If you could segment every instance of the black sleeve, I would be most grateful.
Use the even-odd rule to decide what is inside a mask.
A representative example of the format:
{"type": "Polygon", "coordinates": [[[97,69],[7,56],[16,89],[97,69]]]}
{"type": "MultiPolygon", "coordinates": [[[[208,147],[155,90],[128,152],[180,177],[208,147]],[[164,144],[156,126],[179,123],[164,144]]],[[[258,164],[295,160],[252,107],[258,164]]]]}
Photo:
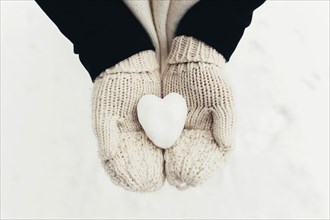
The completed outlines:
{"type": "Polygon", "coordinates": [[[246,27],[250,25],[252,18],[253,11],[265,2],[265,0],[201,0],[193,6],[190,10],[188,10],[179,23],[176,32],[176,36],[184,35],[188,36],[192,36],[202,41],[216,49],[219,53],[223,55],[228,62],[240,40],[246,27]]]}
{"type": "Polygon", "coordinates": [[[41,7],[51,20],[56,24],[59,29],[74,45],[74,53],[79,54],[80,60],[89,73],[93,81],[102,71],[135,54],[144,50],[155,49],[150,38],[143,27],[122,0],[59,0],[36,0],[37,4],[41,7]]]}

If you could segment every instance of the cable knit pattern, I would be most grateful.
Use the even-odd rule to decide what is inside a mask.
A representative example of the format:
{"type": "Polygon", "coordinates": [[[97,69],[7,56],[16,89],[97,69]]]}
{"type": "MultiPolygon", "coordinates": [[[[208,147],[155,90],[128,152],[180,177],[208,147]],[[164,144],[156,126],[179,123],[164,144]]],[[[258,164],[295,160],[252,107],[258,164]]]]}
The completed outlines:
{"type": "Polygon", "coordinates": [[[192,37],[182,36],[174,38],[168,60],[168,66],[163,76],[163,82],[162,95],[165,96],[169,93],[174,92],[181,94],[186,100],[188,108],[188,113],[184,129],[182,134],[173,147],[165,151],[166,171],[168,182],[180,189],[185,189],[191,186],[195,186],[201,183],[222,164],[227,154],[231,147],[232,140],[233,118],[233,102],[231,89],[226,80],[224,74],[224,69],[225,59],[214,49],[202,42],[192,37]]]}
{"type": "Polygon", "coordinates": [[[128,190],[135,191],[154,191],[160,188],[163,184],[164,180],[163,163],[164,163],[162,150],[156,147],[147,137],[138,121],[137,116],[136,107],[139,100],[144,94],[153,94],[160,97],[160,81],[156,56],[154,51],[148,50],[134,55],[101,73],[94,83],[92,102],[93,110],[93,124],[94,132],[98,139],[99,153],[102,163],[112,182],[123,187],[128,190]]]}

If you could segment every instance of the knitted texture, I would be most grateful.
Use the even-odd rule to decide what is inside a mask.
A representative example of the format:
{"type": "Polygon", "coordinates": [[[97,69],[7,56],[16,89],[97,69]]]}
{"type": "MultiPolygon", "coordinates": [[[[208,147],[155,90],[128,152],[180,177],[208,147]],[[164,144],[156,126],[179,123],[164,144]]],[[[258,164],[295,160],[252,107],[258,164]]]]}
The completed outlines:
{"type": "Polygon", "coordinates": [[[94,132],[97,138],[99,147],[99,155],[105,170],[109,175],[112,182],[123,187],[128,190],[133,191],[140,191],[144,192],[156,190],[162,186],[164,181],[163,162],[164,164],[162,150],[156,147],[147,137],[138,121],[137,116],[136,107],[139,100],[144,94],[153,94],[160,97],[160,81],[156,56],[154,51],[148,50],[134,55],[101,73],[99,77],[95,80],[92,99],[93,123],[94,132]]]}
{"type": "Polygon", "coordinates": [[[233,123],[233,102],[231,90],[224,76],[224,69],[225,59],[214,49],[202,42],[192,37],[182,36],[174,38],[168,60],[168,66],[163,76],[163,80],[162,95],[165,96],[169,93],[174,92],[181,94],[186,100],[188,108],[188,113],[183,132],[173,147],[165,151],[166,171],[167,179],[170,184],[175,186],[179,189],[185,189],[191,186],[195,186],[200,184],[222,164],[228,152],[231,148],[233,123]]]}

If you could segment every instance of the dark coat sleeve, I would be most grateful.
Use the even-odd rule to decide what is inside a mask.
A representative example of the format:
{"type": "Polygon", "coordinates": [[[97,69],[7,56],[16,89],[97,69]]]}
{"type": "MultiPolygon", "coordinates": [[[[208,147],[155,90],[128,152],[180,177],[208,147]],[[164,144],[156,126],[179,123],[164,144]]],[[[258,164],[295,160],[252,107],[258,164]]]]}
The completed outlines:
{"type": "Polygon", "coordinates": [[[79,55],[80,60],[89,73],[93,81],[102,71],[131,56],[138,52],[150,49],[154,50],[154,47],[149,36],[136,18],[123,1],[115,0],[36,0],[37,3],[65,36],[74,44],[74,52],[79,55]]]}
{"type": "Polygon", "coordinates": [[[245,30],[251,23],[253,11],[265,2],[265,0],[201,0],[193,6],[190,10],[188,10],[179,23],[176,32],[176,36],[184,35],[188,36],[192,36],[202,41],[216,49],[219,53],[223,55],[227,61],[228,61],[236,48],[245,30]]]}

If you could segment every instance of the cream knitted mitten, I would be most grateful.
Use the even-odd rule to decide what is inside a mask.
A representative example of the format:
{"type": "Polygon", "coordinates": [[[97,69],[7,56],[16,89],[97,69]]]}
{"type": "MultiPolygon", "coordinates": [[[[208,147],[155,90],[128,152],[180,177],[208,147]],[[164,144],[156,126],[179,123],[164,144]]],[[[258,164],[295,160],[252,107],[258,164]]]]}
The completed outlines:
{"type": "Polygon", "coordinates": [[[154,145],[147,137],[138,121],[136,107],[139,100],[144,94],[153,94],[160,97],[160,81],[159,72],[155,51],[149,50],[138,53],[119,63],[113,67],[106,70],[95,80],[94,85],[92,101],[93,113],[93,124],[94,132],[97,137],[99,148],[99,155],[106,172],[108,173],[112,182],[123,187],[128,190],[133,191],[154,191],[158,189],[163,185],[164,179],[163,157],[162,150],[154,145]]]}
{"type": "Polygon", "coordinates": [[[211,173],[215,171],[224,160],[231,147],[232,139],[233,117],[233,105],[231,89],[224,77],[224,69],[225,59],[216,50],[202,42],[192,37],[182,36],[174,38],[168,60],[168,65],[162,80],[162,95],[165,96],[169,93],[174,92],[181,94],[186,100],[188,108],[188,113],[183,132],[172,148],[167,149],[164,156],[167,179],[170,184],[175,186],[179,189],[185,189],[189,187],[198,185],[204,181],[211,173]]]}

